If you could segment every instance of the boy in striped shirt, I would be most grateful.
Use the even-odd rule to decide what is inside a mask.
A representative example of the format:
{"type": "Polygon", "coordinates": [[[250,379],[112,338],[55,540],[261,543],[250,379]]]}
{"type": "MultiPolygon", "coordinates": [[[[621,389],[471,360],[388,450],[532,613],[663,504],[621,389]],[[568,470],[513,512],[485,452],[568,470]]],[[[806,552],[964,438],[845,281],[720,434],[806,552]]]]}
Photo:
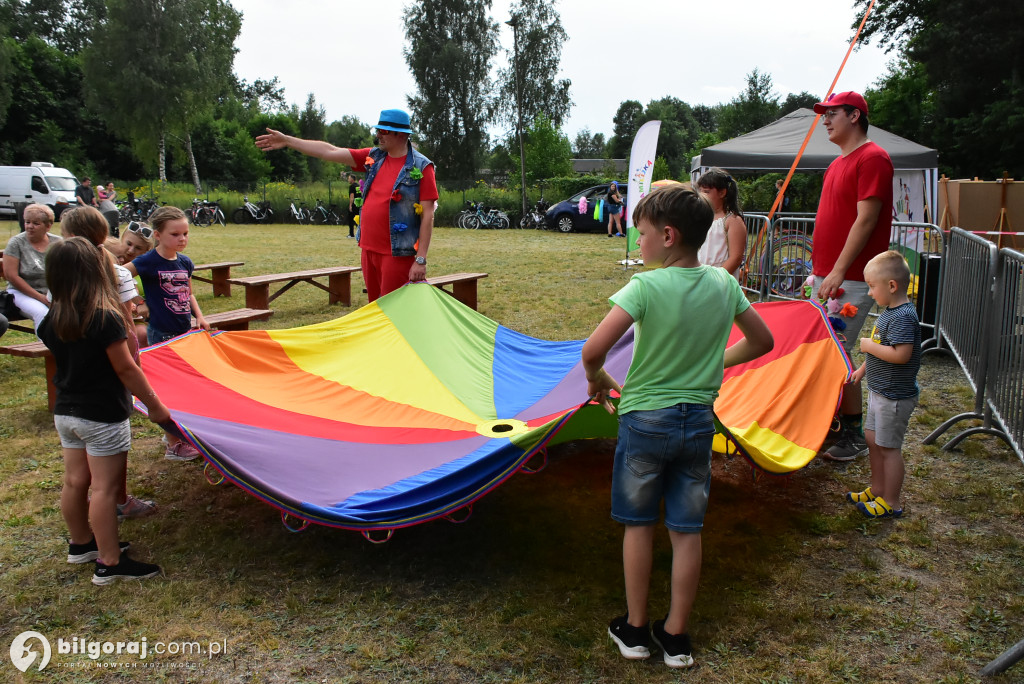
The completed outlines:
{"type": "Polygon", "coordinates": [[[853,374],[853,381],[859,381],[866,376],[869,394],[864,430],[870,456],[871,486],[861,492],[847,492],[847,498],[868,518],[899,517],[903,513],[901,494],[905,471],[904,461],[901,450],[909,419],[918,401],[919,393],[917,378],[921,355],[921,334],[917,313],[907,294],[910,278],[908,263],[899,252],[890,250],[872,258],[863,269],[870,295],[883,310],[873,327],[871,337],[862,338],[860,348],[866,360],[853,374]]]}

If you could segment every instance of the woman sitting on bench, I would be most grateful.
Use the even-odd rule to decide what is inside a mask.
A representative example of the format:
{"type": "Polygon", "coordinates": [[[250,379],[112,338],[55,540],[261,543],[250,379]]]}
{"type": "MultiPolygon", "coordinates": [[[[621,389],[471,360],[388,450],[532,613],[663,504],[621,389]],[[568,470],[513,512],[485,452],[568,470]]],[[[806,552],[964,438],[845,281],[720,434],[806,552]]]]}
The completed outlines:
{"type": "Polygon", "coordinates": [[[11,237],[3,253],[3,273],[9,284],[8,291],[13,297],[13,305],[27,318],[31,318],[35,329],[49,310],[48,293],[45,276],[45,255],[50,246],[62,240],[61,236],[49,232],[54,222],[54,213],[47,205],[31,204],[23,211],[25,231],[11,237]]]}

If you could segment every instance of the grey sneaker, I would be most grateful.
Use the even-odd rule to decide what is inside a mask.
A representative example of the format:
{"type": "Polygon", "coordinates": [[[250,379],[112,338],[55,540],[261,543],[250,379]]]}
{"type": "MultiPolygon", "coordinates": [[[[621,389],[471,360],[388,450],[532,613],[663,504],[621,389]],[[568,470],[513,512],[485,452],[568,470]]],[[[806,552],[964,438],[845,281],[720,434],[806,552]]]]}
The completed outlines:
{"type": "Polygon", "coordinates": [[[824,458],[835,461],[844,462],[851,461],[858,457],[867,453],[868,449],[866,442],[863,437],[856,433],[851,431],[846,431],[835,444],[822,454],[824,458]]]}
{"type": "Polygon", "coordinates": [[[165,459],[175,461],[190,461],[202,455],[197,449],[185,441],[181,441],[167,447],[165,454],[165,459]]]}
{"type": "Polygon", "coordinates": [[[157,508],[155,502],[148,500],[142,500],[128,494],[125,504],[117,504],[118,522],[122,521],[127,518],[135,518],[147,516],[155,512],[157,508]]]}

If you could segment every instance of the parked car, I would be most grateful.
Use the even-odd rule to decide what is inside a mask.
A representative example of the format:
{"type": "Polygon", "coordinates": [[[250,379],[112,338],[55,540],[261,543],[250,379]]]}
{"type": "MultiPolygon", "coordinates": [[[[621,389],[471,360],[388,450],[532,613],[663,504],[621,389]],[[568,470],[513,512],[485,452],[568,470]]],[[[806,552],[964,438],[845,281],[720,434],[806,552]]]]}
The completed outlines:
{"type": "MultiPolygon", "coordinates": [[[[608,190],[608,184],[589,187],[576,193],[569,198],[555,204],[549,208],[546,214],[546,220],[549,228],[565,233],[578,232],[606,231],[608,222],[608,212],[603,210],[601,220],[595,220],[594,215],[596,203],[607,198],[608,190]],[[587,204],[587,212],[580,214],[579,207],[581,198],[586,198],[587,204]]],[[[628,209],[627,194],[627,184],[623,181],[617,181],[620,194],[628,209]]]]}

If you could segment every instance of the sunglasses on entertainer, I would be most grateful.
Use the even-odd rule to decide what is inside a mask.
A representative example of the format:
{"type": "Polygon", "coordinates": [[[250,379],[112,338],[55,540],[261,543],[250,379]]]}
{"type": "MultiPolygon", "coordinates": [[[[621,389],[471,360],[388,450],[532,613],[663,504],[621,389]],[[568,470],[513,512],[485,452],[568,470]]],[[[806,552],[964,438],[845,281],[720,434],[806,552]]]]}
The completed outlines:
{"type": "Polygon", "coordinates": [[[147,240],[151,239],[153,234],[153,229],[149,226],[140,223],[135,221],[130,221],[126,229],[130,232],[135,233],[147,240]]]}

